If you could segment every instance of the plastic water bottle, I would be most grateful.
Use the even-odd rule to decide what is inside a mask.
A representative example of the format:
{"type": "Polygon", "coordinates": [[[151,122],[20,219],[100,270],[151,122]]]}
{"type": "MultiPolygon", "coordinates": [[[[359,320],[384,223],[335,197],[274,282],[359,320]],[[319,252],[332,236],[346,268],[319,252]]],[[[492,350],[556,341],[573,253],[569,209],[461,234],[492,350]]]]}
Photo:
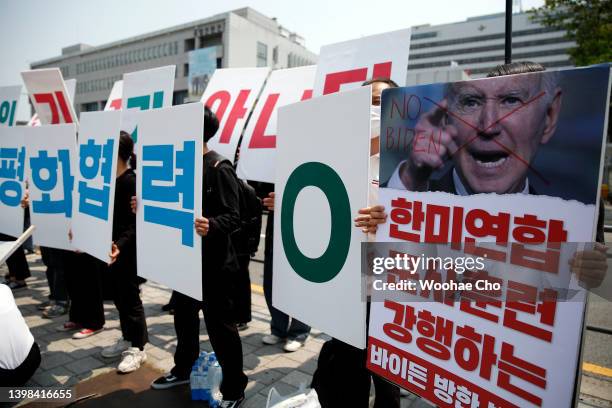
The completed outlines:
{"type": "Polygon", "coordinates": [[[204,366],[207,362],[208,358],[208,353],[202,351],[193,366],[190,375],[190,382],[191,396],[192,400],[202,400],[204,396],[202,393],[203,385],[204,387],[203,370],[204,366]]]}
{"type": "Polygon", "coordinates": [[[220,387],[222,380],[222,370],[216,358],[213,363],[210,365],[208,373],[208,382],[210,387],[209,389],[210,391],[209,406],[214,408],[218,407],[222,399],[222,396],[220,391],[220,387]]]}
{"type": "Polygon", "coordinates": [[[201,391],[202,389],[202,397],[201,399],[208,402],[211,398],[210,378],[210,369],[212,365],[216,360],[216,356],[214,352],[209,354],[208,354],[207,358],[204,363],[203,371],[202,384],[201,391]]]}

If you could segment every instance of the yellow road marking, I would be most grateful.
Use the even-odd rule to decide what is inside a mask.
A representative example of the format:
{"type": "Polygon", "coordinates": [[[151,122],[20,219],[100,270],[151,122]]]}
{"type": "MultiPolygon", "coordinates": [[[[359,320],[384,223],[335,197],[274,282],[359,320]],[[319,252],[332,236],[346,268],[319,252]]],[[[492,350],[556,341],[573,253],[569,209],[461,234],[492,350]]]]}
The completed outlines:
{"type": "Polygon", "coordinates": [[[260,294],[264,294],[263,287],[260,285],[259,285],[252,283],[251,286],[251,290],[256,293],[260,294]]]}
{"type": "Polygon", "coordinates": [[[595,374],[608,377],[612,377],[612,369],[610,368],[599,366],[591,363],[585,362],[584,362],[582,367],[583,371],[584,371],[595,374]]]}

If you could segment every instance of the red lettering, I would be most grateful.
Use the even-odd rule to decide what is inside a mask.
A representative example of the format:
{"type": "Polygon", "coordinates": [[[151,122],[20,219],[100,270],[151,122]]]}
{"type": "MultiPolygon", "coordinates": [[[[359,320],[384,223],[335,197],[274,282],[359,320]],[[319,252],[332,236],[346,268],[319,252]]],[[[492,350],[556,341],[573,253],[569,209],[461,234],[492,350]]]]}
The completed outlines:
{"type": "Polygon", "coordinates": [[[251,91],[249,90],[241,90],[229,114],[228,119],[223,128],[222,132],[220,136],[219,143],[225,144],[229,143],[233,132],[236,125],[237,121],[245,116],[247,112],[247,108],[244,106],[249,95],[251,91]]]}
{"type": "Polygon", "coordinates": [[[61,111],[64,118],[65,123],[71,123],[73,122],[68,106],[64,97],[64,93],[60,91],[56,91],[55,94],[56,97],[61,111]]]}
{"type": "Polygon", "coordinates": [[[339,91],[342,84],[358,82],[362,82],[366,80],[367,76],[367,68],[361,68],[357,69],[331,73],[326,76],[323,92],[324,95],[337,92],[339,91]]]}
{"type": "Polygon", "coordinates": [[[207,99],[205,105],[215,113],[220,123],[231,100],[231,96],[229,92],[221,90],[216,92],[207,99]],[[219,102],[217,109],[213,107],[216,102],[219,102]]]}
{"type": "Polygon", "coordinates": [[[279,94],[270,94],[267,99],[260,114],[254,129],[253,134],[248,147],[251,148],[274,148],[276,141],[276,135],[266,135],[264,134],[279,97],[279,94]]]}
{"type": "Polygon", "coordinates": [[[372,78],[391,78],[391,72],[392,64],[391,60],[386,62],[380,63],[374,65],[373,69],[372,78]]]}
{"type": "Polygon", "coordinates": [[[112,100],[109,106],[109,109],[112,110],[120,110],[122,106],[122,99],[114,99],[116,100],[112,100]]]}
{"type": "Polygon", "coordinates": [[[305,100],[311,99],[313,94],[313,89],[308,89],[304,91],[300,100],[302,101],[305,100]]]}
{"type": "Polygon", "coordinates": [[[40,104],[48,104],[51,111],[51,124],[59,124],[59,113],[52,94],[50,93],[45,94],[35,94],[33,95],[36,102],[40,104]]]}

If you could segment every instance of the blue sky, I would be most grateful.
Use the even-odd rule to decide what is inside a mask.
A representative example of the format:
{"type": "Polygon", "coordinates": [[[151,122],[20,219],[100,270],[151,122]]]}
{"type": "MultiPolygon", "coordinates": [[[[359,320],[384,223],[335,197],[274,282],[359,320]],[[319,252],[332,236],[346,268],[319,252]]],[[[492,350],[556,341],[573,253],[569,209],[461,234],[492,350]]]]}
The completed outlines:
{"type": "MultiPolygon", "coordinates": [[[[280,24],[304,37],[308,48],[317,54],[321,45],[427,23],[436,24],[460,21],[472,16],[502,12],[505,6],[505,0],[429,0],[425,1],[401,0],[368,1],[362,0],[309,0],[293,1],[253,0],[247,1],[225,0],[221,1],[201,0],[98,0],[94,1],[80,0],[0,0],[0,30],[2,63],[0,67],[0,86],[21,84],[20,71],[28,69],[31,62],[60,55],[62,47],[82,42],[94,46],[203,18],[233,9],[249,6],[270,17],[277,17],[280,24]]],[[[522,0],[524,10],[543,4],[543,0],[522,0]]],[[[22,120],[27,116],[22,103],[18,119],[22,120]]]]}

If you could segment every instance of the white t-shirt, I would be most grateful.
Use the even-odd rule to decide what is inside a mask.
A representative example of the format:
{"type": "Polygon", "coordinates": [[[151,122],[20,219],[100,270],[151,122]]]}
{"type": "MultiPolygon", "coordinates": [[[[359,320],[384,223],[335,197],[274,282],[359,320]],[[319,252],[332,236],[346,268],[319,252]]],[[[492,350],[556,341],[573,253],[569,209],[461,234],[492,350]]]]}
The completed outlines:
{"type": "Polygon", "coordinates": [[[0,284],[0,334],[0,368],[9,370],[17,368],[24,362],[28,355],[34,342],[34,338],[29,329],[15,302],[12,292],[7,285],[0,284]]]}

